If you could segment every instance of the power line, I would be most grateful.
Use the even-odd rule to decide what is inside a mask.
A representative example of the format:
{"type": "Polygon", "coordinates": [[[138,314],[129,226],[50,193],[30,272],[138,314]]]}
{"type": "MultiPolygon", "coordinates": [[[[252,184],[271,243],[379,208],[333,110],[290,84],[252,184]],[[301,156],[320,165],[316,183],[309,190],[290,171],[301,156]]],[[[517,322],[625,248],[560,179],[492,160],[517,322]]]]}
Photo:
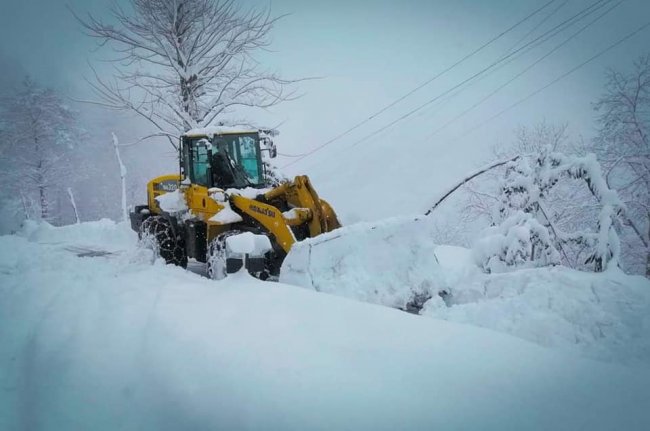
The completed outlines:
{"type": "Polygon", "coordinates": [[[289,166],[312,154],[330,144],[360,127],[413,94],[459,65],[511,31],[534,16],[541,11],[557,0],[551,0],[546,3],[519,21],[460,59],[447,68],[443,70],[405,94],[374,113],[365,119],[320,145],[304,154],[297,159],[284,166],[285,167],[289,166]]]}
{"type": "MultiPolygon", "coordinates": [[[[496,66],[466,85],[461,87],[446,95],[442,99],[433,113],[437,113],[451,100],[471,87],[497,72],[526,54],[547,41],[598,10],[607,5],[607,3],[598,5],[591,11],[584,10],[570,19],[567,25],[559,25],[541,35],[542,39],[536,38],[537,42],[532,41],[521,48],[527,48],[512,57],[496,66]],[[583,16],[578,16],[584,14],[583,16]]],[[[546,16],[532,29],[528,33],[518,40],[505,51],[505,54],[509,54],[513,48],[517,46],[529,36],[559,10],[569,2],[566,0],[557,7],[546,16]]],[[[436,131],[426,137],[423,141],[426,141],[429,137],[435,135],[436,131]]],[[[419,117],[425,115],[425,111],[416,116],[419,117]]],[[[606,0],[608,2],[614,0],[606,0]]]]}
{"type": "Polygon", "coordinates": [[[532,34],[547,21],[556,13],[570,1],[566,0],[554,9],[539,22],[521,38],[506,51],[508,53],[511,51],[522,42],[526,39],[532,34]]]}
{"type": "MultiPolygon", "coordinates": [[[[568,25],[558,29],[542,39],[529,46],[524,50],[513,57],[495,67],[488,72],[481,76],[469,85],[453,94],[459,94],[470,86],[475,84],[490,76],[496,72],[507,66],[538,46],[544,43],[558,34],[569,28],[574,24],[579,21],[605,6],[608,3],[605,3],[597,6],[594,10],[590,11],[583,16],[576,18],[574,22],[568,25]]],[[[530,35],[528,34],[522,38],[506,51],[506,53],[510,53],[514,47],[518,45],[530,35]]],[[[559,7],[552,11],[551,16],[569,2],[567,0],[559,6],[559,7]]],[[[606,0],[610,2],[614,0],[606,0]]],[[[539,28],[539,25],[535,27],[539,28]]]]}
{"type": "MultiPolygon", "coordinates": [[[[347,148],[351,148],[361,143],[383,131],[391,127],[397,123],[409,117],[420,110],[469,82],[473,80],[487,71],[523,50],[557,29],[567,25],[573,25],[571,21],[583,19],[580,15],[593,13],[594,10],[588,11],[604,1],[605,0],[599,0],[541,35],[511,53],[504,56],[454,86],[433,98],[382,127],[356,141],[347,148]]],[[[606,0],[606,4],[613,0],[606,0]]],[[[599,5],[596,10],[603,6],[599,5]]],[[[294,163],[301,159],[297,159],[294,163]]]]}
{"type": "Polygon", "coordinates": [[[635,30],[607,47],[563,74],[559,76],[542,87],[529,94],[501,111],[493,116],[471,128],[457,138],[457,139],[472,132],[502,115],[511,109],[523,103],[541,92],[565,78],[591,62],[633,37],[647,28],[650,27],[650,21],[635,30]]]}
{"type": "Polygon", "coordinates": [[[526,73],[535,66],[558,50],[576,37],[585,30],[594,24],[614,9],[622,4],[623,0],[621,0],[611,7],[575,32],[566,39],[557,45],[544,55],[532,63],[506,82],[498,87],[493,91],[446,123],[427,136],[425,140],[429,139],[464,116],[471,111],[482,104],[501,90],[526,73]]]}
{"type": "MultiPolygon", "coordinates": [[[[472,82],[460,88],[445,96],[440,102],[435,110],[431,112],[432,115],[438,112],[452,99],[465,91],[472,86],[490,76],[499,70],[513,62],[533,49],[567,29],[572,25],[593,13],[607,4],[607,3],[597,6],[594,10],[590,11],[583,16],[576,19],[574,23],[558,29],[542,39],[529,46],[521,52],[483,74],[472,82]]],[[[505,55],[509,53],[518,45],[525,40],[569,2],[569,0],[566,0],[554,9],[521,38],[520,38],[505,51],[505,55]]],[[[424,110],[415,117],[421,117],[427,113],[424,110]]],[[[295,157],[303,156],[302,154],[293,156],[295,157]]]]}

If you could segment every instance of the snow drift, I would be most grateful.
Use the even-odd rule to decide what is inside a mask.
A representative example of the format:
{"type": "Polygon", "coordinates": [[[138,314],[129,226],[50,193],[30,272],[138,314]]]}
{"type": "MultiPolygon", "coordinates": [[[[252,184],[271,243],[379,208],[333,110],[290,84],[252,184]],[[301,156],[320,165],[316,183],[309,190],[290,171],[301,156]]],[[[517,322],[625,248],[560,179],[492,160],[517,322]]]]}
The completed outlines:
{"type": "Polygon", "coordinates": [[[581,359],[488,330],[418,316],[276,283],[264,283],[240,274],[218,283],[172,266],[144,264],[127,225],[96,222],[61,229],[41,226],[22,235],[0,237],[0,430],[42,429],[144,430],[209,429],[357,430],[428,429],[649,429],[647,400],[650,396],[650,372],[581,359]],[[95,254],[78,253],[80,249],[95,249],[95,254]],[[111,254],[98,253],[107,245],[111,254]]]}
{"type": "Polygon", "coordinates": [[[438,246],[433,243],[434,226],[424,216],[367,224],[352,225],[295,245],[283,264],[280,281],[323,292],[396,308],[409,309],[409,303],[427,301],[419,314],[429,317],[470,324],[503,332],[549,347],[554,347],[598,359],[650,367],[650,282],[642,277],[629,276],[615,270],[597,274],[581,272],[562,267],[527,269],[501,274],[485,274],[476,266],[472,251],[458,247],[438,246]]]}
{"type": "Polygon", "coordinates": [[[342,228],[295,244],[282,265],[280,282],[312,288],[318,291],[340,295],[367,302],[403,309],[414,296],[422,292],[436,292],[444,290],[442,270],[436,260],[434,243],[427,229],[426,219],[418,218],[396,218],[377,223],[361,223],[342,228]]]}

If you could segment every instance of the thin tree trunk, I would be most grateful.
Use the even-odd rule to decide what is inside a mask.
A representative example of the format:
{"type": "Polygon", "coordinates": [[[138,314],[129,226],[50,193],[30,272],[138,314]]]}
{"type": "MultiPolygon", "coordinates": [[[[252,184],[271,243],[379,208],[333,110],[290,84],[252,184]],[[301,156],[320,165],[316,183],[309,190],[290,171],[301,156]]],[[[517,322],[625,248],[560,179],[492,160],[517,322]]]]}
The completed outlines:
{"type": "Polygon", "coordinates": [[[121,187],[121,197],[122,217],[123,221],[127,221],[128,219],[127,203],[126,196],[126,180],[127,170],[125,166],[122,161],[119,150],[119,142],[117,137],[114,132],[112,135],[113,144],[117,160],[119,164],[120,169],[121,187]]]}
{"type": "MultiPolygon", "coordinates": [[[[650,279],[650,246],[646,245],[646,267],[645,276],[650,279]]],[[[649,243],[650,241],[650,213],[649,211],[647,218],[648,216],[648,233],[649,243]]]]}
{"type": "MultiPolygon", "coordinates": [[[[46,191],[45,181],[43,177],[43,162],[42,158],[39,158],[37,169],[38,188],[39,194],[39,201],[41,212],[41,220],[47,220],[49,218],[49,214],[47,198],[46,191]]],[[[40,145],[39,142],[38,137],[34,137],[35,154],[41,157],[40,145]]]]}
{"type": "Polygon", "coordinates": [[[49,217],[48,204],[46,194],[46,187],[42,185],[39,185],[38,190],[39,188],[39,199],[41,210],[41,219],[47,221],[49,217]]]}
{"type": "Polygon", "coordinates": [[[67,190],[69,196],[70,202],[73,208],[75,217],[75,223],[78,224],[80,223],[80,220],[77,207],[75,201],[73,193],[71,188],[69,187],[67,190]]]}
{"type": "Polygon", "coordinates": [[[26,199],[25,195],[21,192],[21,200],[23,208],[24,216],[26,220],[29,220],[31,218],[30,215],[29,210],[26,199]]]}

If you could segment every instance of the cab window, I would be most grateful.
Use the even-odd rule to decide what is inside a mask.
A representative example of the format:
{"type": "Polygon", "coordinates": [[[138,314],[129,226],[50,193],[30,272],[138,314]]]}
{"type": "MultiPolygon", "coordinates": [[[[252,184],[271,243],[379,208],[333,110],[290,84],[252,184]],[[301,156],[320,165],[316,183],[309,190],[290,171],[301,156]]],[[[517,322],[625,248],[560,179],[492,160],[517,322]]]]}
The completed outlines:
{"type": "Polygon", "coordinates": [[[251,184],[257,185],[262,183],[262,171],[261,160],[259,152],[258,135],[238,135],[224,136],[228,146],[227,147],[229,155],[243,170],[246,174],[251,184]]]}
{"type": "Polygon", "coordinates": [[[241,152],[241,158],[240,162],[245,171],[252,183],[256,184],[260,184],[260,171],[258,161],[257,144],[254,138],[247,136],[241,136],[239,139],[239,144],[241,152]]]}
{"type": "Polygon", "coordinates": [[[191,172],[190,176],[192,183],[193,183],[205,186],[209,186],[208,175],[209,160],[208,157],[208,149],[204,138],[199,140],[193,140],[190,149],[191,153],[191,160],[192,162],[190,168],[191,172]]]}

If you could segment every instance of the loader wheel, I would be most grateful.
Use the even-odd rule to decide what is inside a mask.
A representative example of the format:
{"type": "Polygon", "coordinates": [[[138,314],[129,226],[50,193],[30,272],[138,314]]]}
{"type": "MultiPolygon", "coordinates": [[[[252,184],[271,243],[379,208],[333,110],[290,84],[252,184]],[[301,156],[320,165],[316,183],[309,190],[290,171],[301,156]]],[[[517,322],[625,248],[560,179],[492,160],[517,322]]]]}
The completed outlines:
{"type": "Polygon", "coordinates": [[[231,230],[218,235],[211,241],[208,247],[207,262],[207,274],[210,279],[219,280],[224,279],[227,275],[227,263],[226,238],[242,233],[242,231],[236,230],[231,230]]]}
{"type": "Polygon", "coordinates": [[[167,264],[172,264],[186,268],[188,262],[183,239],[175,237],[172,227],[169,221],[163,217],[159,216],[151,216],[144,220],[141,226],[139,234],[140,242],[144,247],[152,249],[156,257],[161,256],[167,264]]]}

